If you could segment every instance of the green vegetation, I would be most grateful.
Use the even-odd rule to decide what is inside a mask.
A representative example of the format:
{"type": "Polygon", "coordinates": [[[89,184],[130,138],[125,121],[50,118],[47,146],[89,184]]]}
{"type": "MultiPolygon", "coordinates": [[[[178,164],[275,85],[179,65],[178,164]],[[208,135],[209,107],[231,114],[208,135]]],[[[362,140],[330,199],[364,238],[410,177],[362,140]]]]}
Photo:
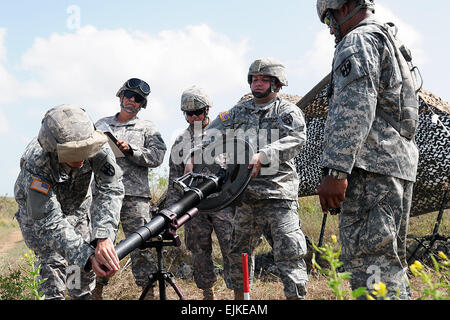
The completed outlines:
{"type": "Polygon", "coordinates": [[[30,250],[24,254],[22,260],[18,266],[18,269],[14,270],[9,269],[9,274],[4,276],[0,275],[0,300],[44,300],[45,296],[37,291],[41,284],[45,282],[45,279],[40,279],[39,275],[41,267],[37,264],[37,259],[34,253],[30,250]]]}
{"type": "MultiPolygon", "coordinates": [[[[387,290],[386,285],[382,282],[375,284],[372,292],[368,292],[368,289],[364,287],[359,288],[351,292],[344,288],[344,281],[352,278],[349,272],[339,272],[338,269],[343,265],[339,260],[341,252],[340,248],[336,250],[331,244],[326,244],[322,247],[318,248],[313,244],[314,249],[321,257],[329,263],[330,268],[322,268],[315,260],[316,253],[313,254],[313,264],[317,271],[325,275],[327,279],[326,283],[331,289],[337,300],[345,300],[350,299],[349,292],[352,298],[356,299],[363,295],[369,300],[374,300],[378,299],[385,300],[391,300],[387,295],[387,290]]],[[[420,280],[421,287],[410,284],[411,289],[416,292],[416,300],[450,300],[450,260],[443,252],[439,252],[438,257],[431,255],[434,268],[430,268],[425,266],[417,260],[408,268],[414,277],[420,280]]],[[[337,244],[337,239],[333,234],[332,238],[333,244],[337,244]]]]}
{"type": "MultiPolygon", "coordinates": [[[[22,240],[11,241],[14,234],[22,235],[14,215],[17,210],[17,205],[13,198],[4,197],[0,197],[0,299],[18,300],[23,299],[42,299],[36,290],[38,285],[37,270],[30,262],[35,260],[34,253],[30,253],[22,240]],[[25,253],[31,260],[26,261],[25,253]]],[[[373,292],[367,292],[365,288],[355,292],[350,291],[347,273],[340,273],[339,250],[338,228],[338,216],[329,216],[325,232],[323,252],[316,253],[316,259],[328,259],[326,267],[322,264],[311,273],[309,282],[307,299],[352,299],[364,293],[367,297],[383,298],[385,288],[381,282],[373,292]]],[[[415,263],[411,270],[410,279],[414,299],[449,299],[449,262],[442,257],[433,257],[437,264],[431,265],[415,263]]],[[[111,279],[104,292],[105,299],[138,299],[140,294],[139,288],[135,284],[130,268],[123,269],[129,257],[121,261],[122,270],[111,279]]],[[[302,222],[302,229],[313,243],[317,243],[319,236],[323,217],[317,197],[299,198],[299,216],[302,222]]],[[[282,282],[276,277],[255,277],[251,290],[251,298],[256,300],[263,299],[275,300],[284,299],[282,282]]],[[[190,264],[190,255],[184,245],[184,228],[178,231],[182,243],[180,248],[169,248],[164,256],[164,264],[167,269],[175,274],[179,265],[183,263],[190,264]]],[[[410,234],[419,235],[426,235],[431,233],[437,217],[437,213],[410,218],[410,234]]],[[[153,171],[149,176],[154,197],[151,202],[155,204],[167,189],[167,172],[153,171]]],[[[192,279],[177,279],[177,284],[189,299],[202,299],[202,292],[195,285],[192,279]]],[[[233,292],[227,289],[221,276],[214,287],[217,299],[227,300],[233,298],[233,292]]],[[[222,269],[222,261],[218,241],[213,235],[213,258],[218,269],[222,269]]],[[[440,234],[446,235],[450,234],[448,218],[445,214],[440,229],[440,234]]],[[[266,253],[272,249],[264,239],[255,254],[266,253]]],[[[168,299],[178,299],[170,289],[168,293],[168,299]]],[[[118,241],[124,238],[121,230],[118,235],[118,241]]]]}

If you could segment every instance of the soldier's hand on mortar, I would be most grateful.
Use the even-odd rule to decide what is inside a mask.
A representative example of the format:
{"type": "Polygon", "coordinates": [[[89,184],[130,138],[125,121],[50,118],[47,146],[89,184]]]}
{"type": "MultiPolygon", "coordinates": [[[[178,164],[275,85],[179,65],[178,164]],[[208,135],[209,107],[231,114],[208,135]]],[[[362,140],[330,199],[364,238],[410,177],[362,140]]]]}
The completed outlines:
{"type": "Polygon", "coordinates": [[[339,180],[327,175],[322,181],[320,187],[316,192],[319,196],[321,206],[324,214],[328,214],[328,208],[339,208],[346,197],[345,196],[346,190],[348,186],[348,179],[341,179],[339,180]]]}
{"type": "Polygon", "coordinates": [[[99,239],[95,251],[95,255],[91,256],[91,261],[93,270],[96,275],[100,277],[111,277],[120,269],[119,259],[114,249],[114,245],[109,238],[104,239],[99,239]],[[108,271],[103,270],[105,266],[108,271]]]}

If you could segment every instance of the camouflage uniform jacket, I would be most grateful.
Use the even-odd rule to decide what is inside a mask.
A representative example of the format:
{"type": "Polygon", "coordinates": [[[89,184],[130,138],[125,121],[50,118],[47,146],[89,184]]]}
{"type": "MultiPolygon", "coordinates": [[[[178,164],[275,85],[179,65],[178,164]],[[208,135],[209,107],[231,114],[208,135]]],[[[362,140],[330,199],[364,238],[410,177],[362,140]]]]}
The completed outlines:
{"type": "Polygon", "coordinates": [[[122,158],[117,158],[117,162],[123,171],[123,181],[125,189],[125,195],[132,196],[151,198],[151,195],[148,178],[149,168],[156,168],[162,164],[166,150],[166,146],[160,134],[156,129],[152,122],[147,120],[142,120],[136,117],[127,122],[118,122],[117,116],[108,117],[101,119],[96,123],[96,127],[102,122],[110,126],[116,138],[124,141],[129,144],[133,154],[122,158]]]}
{"type": "Polygon", "coordinates": [[[21,170],[15,184],[15,197],[18,204],[19,210],[16,216],[19,222],[33,227],[39,237],[43,238],[57,252],[66,258],[69,263],[84,267],[90,255],[94,252],[94,248],[88,243],[84,242],[80,234],[76,232],[74,228],[79,221],[88,220],[91,225],[91,240],[109,238],[114,241],[118,228],[120,212],[124,191],[122,180],[122,172],[115,162],[115,158],[110,148],[106,143],[92,158],[88,159],[80,169],[71,168],[65,164],[60,164],[54,155],[43,150],[35,138],[27,147],[20,161],[21,170]],[[92,174],[95,178],[90,189],[92,174]]]}
{"type": "Polygon", "coordinates": [[[418,149],[414,140],[409,140],[401,136],[391,125],[376,114],[378,108],[395,119],[400,119],[402,78],[392,45],[381,33],[378,28],[368,20],[361,22],[369,25],[358,26],[348,33],[338,45],[336,49],[333,66],[330,103],[325,133],[325,140],[322,166],[351,174],[353,166],[371,172],[394,177],[414,182],[416,178],[418,159],[418,149]]]}
{"type": "Polygon", "coordinates": [[[227,112],[222,113],[206,128],[204,144],[212,141],[210,136],[215,136],[217,130],[223,134],[230,130],[234,130],[235,135],[239,136],[244,132],[246,138],[248,138],[255,151],[260,153],[266,158],[265,162],[270,164],[271,168],[264,173],[266,168],[262,168],[257,177],[252,179],[246,191],[248,195],[256,199],[275,199],[298,200],[299,180],[294,163],[294,158],[300,151],[306,140],[306,125],[302,111],[296,106],[288,101],[278,97],[263,105],[255,105],[253,99],[239,103],[227,112]]]}
{"type": "Polygon", "coordinates": [[[200,143],[204,133],[200,126],[197,131],[202,133],[195,140],[194,131],[194,126],[189,125],[187,129],[182,132],[175,140],[174,144],[172,146],[169,161],[169,181],[166,201],[166,205],[169,206],[178,200],[179,200],[182,195],[180,191],[173,186],[173,181],[177,178],[184,176],[185,164],[182,160],[184,159],[184,154],[189,152],[193,147],[197,139],[200,143]]]}

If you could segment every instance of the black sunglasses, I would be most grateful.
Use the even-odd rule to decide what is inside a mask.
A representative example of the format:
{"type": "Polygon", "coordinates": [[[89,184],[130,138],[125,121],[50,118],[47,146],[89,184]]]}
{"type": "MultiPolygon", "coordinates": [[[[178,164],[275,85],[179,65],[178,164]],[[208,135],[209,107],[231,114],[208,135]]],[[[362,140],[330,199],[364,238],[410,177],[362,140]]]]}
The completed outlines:
{"type": "Polygon", "coordinates": [[[186,115],[191,117],[195,115],[195,116],[199,116],[203,114],[204,114],[206,109],[204,107],[203,109],[192,111],[186,111],[186,115]]]}
{"type": "Polygon", "coordinates": [[[144,81],[140,79],[136,78],[131,78],[133,79],[128,80],[126,86],[131,89],[135,89],[139,88],[145,95],[149,95],[151,91],[150,86],[144,81]]]}
{"type": "Polygon", "coordinates": [[[129,90],[125,90],[124,92],[124,96],[129,99],[130,99],[134,97],[134,101],[138,103],[142,103],[145,99],[144,97],[137,93],[129,90]]]}

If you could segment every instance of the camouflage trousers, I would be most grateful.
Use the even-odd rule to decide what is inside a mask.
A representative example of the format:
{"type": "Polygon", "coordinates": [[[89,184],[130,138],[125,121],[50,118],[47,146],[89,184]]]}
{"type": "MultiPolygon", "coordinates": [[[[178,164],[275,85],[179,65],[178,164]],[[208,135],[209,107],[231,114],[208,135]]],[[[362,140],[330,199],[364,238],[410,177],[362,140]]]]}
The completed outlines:
{"type": "MultiPolygon", "coordinates": [[[[125,236],[126,237],[150,221],[150,198],[129,196],[125,196],[123,200],[120,216],[120,220],[125,236]]],[[[142,250],[138,248],[130,253],[132,271],[136,284],[141,287],[145,287],[149,281],[149,277],[153,273],[157,271],[157,264],[156,259],[150,248],[142,250]]],[[[103,278],[98,280],[105,285],[108,283],[108,279],[103,278]]]]}
{"type": "Polygon", "coordinates": [[[392,177],[367,172],[360,169],[354,169],[348,180],[349,186],[346,193],[346,199],[343,204],[339,222],[340,226],[340,240],[342,244],[342,254],[341,258],[347,271],[352,273],[351,285],[353,290],[362,287],[367,287],[370,292],[375,283],[383,282],[387,286],[389,298],[396,298],[397,291],[400,299],[410,299],[410,289],[407,283],[406,242],[413,187],[413,183],[392,177]]]}
{"type": "Polygon", "coordinates": [[[243,291],[242,253],[248,253],[250,284],[252,283],[254,272],[254,251],[260,242],[261,234],[264,236],[273,249],[274,261],[280,272],[280,276],[284,286],[284,293],[287,299],[297,299],[305,298],[308,277],[306,264],[303,258],[307,251],[305,236],[301,229],[297,210],[299,205],[296,201],[271,199],[265,200],[253,200],[245,199],[236,209],[234,218],[230,254],[232,289],[243,291]]]}
{"type": "Polygon", "coordinates": [[[194,277],[195,282],[198,288],[203,289],[211,288],[217,280],[217,276],[214,270],[214,265],[212,253],[212,232],[214,231],[218,240],[223,260],[224,278],[226,285],[230,288],[230,274],[229,251],[232,228],[232,221],[234,212],[234,208],[229,207],[218,212],[210,213],[201,213],[185,225],[185,243],[187,248],[192,254],[194,277]]]}
{"type": "MultiPolygon", "coordinates": [[[[91,298],[93,290],[95,286],[95,275],[92,271],[86,272],[84,269],[77,266],[69,266],[65,258],[56,252],[44,241],[36,235],[37,233],[33,225],[24,224],[18,219],[24,240],[29,249],[34,251],[37,257],[36,268],[39,263],[41,268],[40,273],[40,279],[47,279],[39,288],[39,292],[44,294],[46,300],[64,300],[66,297],[66,288],[71,299],[87,300],[91,298]]],[[[90,233],[88,221],[71,216],[66,216],[70,223],[74,226],[77,233],[81,234],[86,243],[90,241],[90,233]]]]}

